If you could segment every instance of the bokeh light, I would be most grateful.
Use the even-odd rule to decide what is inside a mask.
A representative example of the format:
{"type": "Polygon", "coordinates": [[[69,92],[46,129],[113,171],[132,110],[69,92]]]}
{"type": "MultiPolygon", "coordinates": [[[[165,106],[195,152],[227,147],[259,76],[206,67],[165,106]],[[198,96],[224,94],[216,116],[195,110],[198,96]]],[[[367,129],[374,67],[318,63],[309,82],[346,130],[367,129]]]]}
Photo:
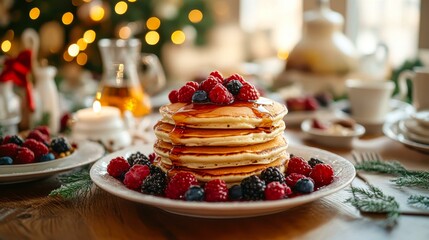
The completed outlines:
{"type": "Polygon", "coordinates": [[[63,59],[68,62],[71,62],[73,59],[73,57],[68,54],[68,51],[65,51],[63,55],[63,59]]]}
{"type": "Polygon", "coordinates": [[[76,44],[71,44],[68,48],[68,54],[73,57],[76,57],[78,55],[79,51],[79,46],[76,44]]]}
{"type": "Polygon", "coordinates": [[[96,35],[96,34],[94,30],[87,30],[84,34],[84,36],[83,37],[86,43],[91,43],[95,41],[96,35]]]}
{"type": "Polygon", "coordinates": [[[31,9],[29,13],[29,17],[33,20],[37,19],[40,15],[40,11],[39,8],[35,7],[31,9]]]}
{"type": "Polygon", "coordinates": [[[149,30],[157,30],[160,26],[160,19],[156,17],[151,17],[147,20],[146,25],[149,30]]]}
{"type": "Polygon", "coordinates": [[[188,19],[193,23],[197,23],[201,22],[203,18],[203,14],[200,10],[196,9],[194,9],[190,11],[188,15],[188,19]]]}
{"type": "Polygon", "coordinates": [[[83,52],[82,52],[78,54],[76,60],[77,63],[82,66],[83,64],[84,66],[87,62],[88,58],[87,54],[86,54],[83,52]]]}
{"type": "Polygon", "coordinates": [[[90,8],[90,18],[94,21],[100,21],[104,18],[105,12],[105,11],[101,5],[95,5],[90,8]]]}
{"type": "Polygon", "coordinates": [[[184,42],[186,38],[185,33],[183,31],[179,30],[178,30],[174,32],[173,32],[171,36],[171,39],[174,44],[180,44],[184,43],[184,42]]]}
{"type": "Polygon", "coordinates": [[[160,38],[159,34],[155,31],[149,31],[145,36],[145,38],[146,42],[150,45],[154,45],[158,43],[160,38]]]}
{"type": "Polygon", "coordinates": [[[114,8],[116,13],[120,15],[124,14],[127,10],[128,6],[126,2],[122,1],[118,2],[115,6],[115,8],[114,8]]]}
{"type": "Polygon", "coordinates": [[[63,24],[68,25],[72,23],[74,18],[73,14],[71,12],[67,12],[63,14],[62,19],[63,24]]]}
{"type": "Polygon", "coordinates": [[[286,60],[287,59],[289,55],[289,51],[280,49],[279,51],[278,49],[277,56],[278,58],[282,60],[286,60]]]}
{"type": "Polygon", "coordinates": [[[131,30],[130,27],[126,26],[124,26],[120,28],[119,31],[118,36],[122,39],[126,39],[130,38],[131,34],[131,30]]]}
{"type": "Polygon", "coordinates": [[[8,40],[6,40],[2,42],[1,46],[1,50],[6,53],[7,52],[10,50],[12,45],[10,41],[8,40]]]}
{"type": "Polygon", "coordinates": [[[78,47],[79,45],[79,50],[82,51],[83,51],[87,48],[87,44],[85,40],[82,38],[80,38],[77,42],[78,47]]]}

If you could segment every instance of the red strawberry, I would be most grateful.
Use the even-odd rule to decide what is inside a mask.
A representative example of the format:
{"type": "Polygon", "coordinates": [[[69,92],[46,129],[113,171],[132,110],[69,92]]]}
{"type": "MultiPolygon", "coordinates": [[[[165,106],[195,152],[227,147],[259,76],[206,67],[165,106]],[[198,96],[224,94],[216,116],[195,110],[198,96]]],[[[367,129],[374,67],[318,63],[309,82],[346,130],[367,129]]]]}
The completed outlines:
{"type": "Polygon", "coordinates": [[[130,168],[130,166],[128,162],[125,158],[121,157],[116,157],[110,161],[107,167],[107,171],[109,175],[113,177],[118,178],[123,174],[127,172],[130,168]]]}
{"type": "Polygon", "coordinates": [[[168,97],[171,103],[177,103],[178,101],[178,94],[179,94],[178,90],[173,90],[169,93],[168,97]]]}
{"type": "Polygon", "coordinates": [[[233,80],[237,80],[243,84],[244,85],[250,84],[248,82],[244,80],[244,78],[240,75],[236,73],[237,74],[234,74],[230,76],[226,79],[225,80],[223,83],[223,85],[229,84],[227,83],[231,81],[233,80]]]}
{"type": "Polygon", "coordinates": [[[265,199],[268,200],[277,200],[286,198],[287,196],[292,194],[292,190],[285,184],[280,183],[275,181],[276,182],[271,182],[266,186],[265,191],[265,199]]]}
{"type": "Polygon", "coordinates": [[[135,165],[131,167],[127,173],[125,175],[124,180],[123,182],[126,187],[130,189],[136,190],[140,188],[143,182],[146,178],[146,177],[150,175],[150,170],[149,166],[145,165],[135,164],[135,165]]]}
{"type": "Polygon", "coordinates": [[[32,130],[27,137],[27,139],[35,139],[35,140],[40,142],[45,143],[49,142],[49,137],[48,137],[42,133],[38,130],[32,130]]]}
{"type": "Polygon", "coordinates": [[[296,182],[302,178],[305,178],[305,176],[301,174],[297,173],[293,173],[289,175],[286,178],[286,184],[291,187],[293,188],[295,186],[296,182]]]}
{"type": "Polygon", "coordinates": [[[334,178],[334,172],[331,166],[327,164],[318,164],[316,165],[315,165],[311,172],[309,176],[314,180],[316,188],[317,187],[321,187],[329,184],[332,183],[332,182],[334,178]]]}
{"type": "Polygon", "coordinates": [[[179,89],[178,96],[178,101],[184,103],[191,103],[192,101],[192,97],[195,91],[196,91],[195,88],[191,87],[192,86],[185,85],[179,89]]]}
{"type": "Polygon", "coordinates": [[[25,147],[20,147],[18,150],[18,152],[14,160],[14,163],[20,164],[24,164],[33,163],[35,160],[34,153],[29,149],[25,147]]]}
{"type": "Polygon", "coordinates": [[[0,145],[0,157],[3,157],[8,156],[12,158],[13,159],[15,159],[18,152],[19,146],[13,143],[8,143],[6,144],[0,145]]]}
{"type": "Polygon", "coordinates": [[[218,83],[216,86],[215,85],[211,91],[210,90],[209,97],[210,101],[216,104],[229,104],[233,102],[234,101],[234,97],[223,85],[218,83]]]}
{"type": "Polygon", "coordinates": [[[216,202],[227,201],[228,197],[228,189],[226,184],[225,181],[219,179],[215,179],[206,183],[205,188],[204,186],[205,197],[205,201],[210,202],[216,202]]]}
{"type": "Polygon", "coordinates": [[[221,73],[219,71],[215,70],[216,71],[212,71],[209,75],[210,76],[212,76],[218,80],[218,82],[222,84],[223,82],[223,77],[221,73]]]}
{"type": "Polygon", "coordinates": [[[249,84],[243,84],[239,92],[236,96],[236,99],[242,101],[256,100],[258,99],[260,95],[259,93],[253,85],[249,84]]]}
{"type": "Polygon", "coordinates": [[[212,76],[209,76],[207,79],[202,82],[201,83],[199,87],[200,90],[204,90],[207,93],[209,93],[214,87],[215,86],[220,83],[219,82],[218,79],[212,76]]]}
{"type": "Polygon", "coordinates": [[[185,84],[185,85],[193,87],[196,91],[197,90],[199,89],[199,84],[197,82],[193,81],[190,81],[185,84]]]}
{"type": "Polygon", "coordinates": [[[294,157],[291,157],[288,163],[286,174],[296,173],[303,174],[303,175],[308,176],[312,169],[308,162],[306,161],[301,157],[297,156],[292,156],[294,157]]]}
{"type": "Polygon", "coordinates": [[[165,194],[167,198],[174,199],[184,199],[184,195],[189,188],[190,186],[198,184],[197,180],[194,175],[188,172],[178,172],[171,178],[165,190],[165,194]]]}
{"type": "Polygon", "coordinates": [[[23,147],[25,147],[31,150],[34,154],[36,160],[38,160],[41,156],[46,154],[49,153],[49,149],[44,144],[33,139],[28,139],[23,143],[23,147]]]}

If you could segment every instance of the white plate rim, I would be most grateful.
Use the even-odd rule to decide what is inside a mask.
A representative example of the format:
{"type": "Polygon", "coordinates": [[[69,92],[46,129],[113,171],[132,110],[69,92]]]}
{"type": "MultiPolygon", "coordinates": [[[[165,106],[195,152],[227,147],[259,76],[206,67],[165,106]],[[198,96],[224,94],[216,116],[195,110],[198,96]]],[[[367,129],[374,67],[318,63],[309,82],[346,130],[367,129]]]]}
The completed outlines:
{"type": "Polygon", "coordinates": [[[329,185],[310,194],[299,196],[294,198],[274,201],[225,202],[221,203],[197,202],[188,202],[147,195],[128,189],[120,182],[107,174],[106,169],[108,163],[113,157],[122,156],[131,151],[139,151],[144,152],[144,148],[153,148],[148,145],[144,146],[135,146],[106,156],[96,162],[92,167],[90,171],[91,178],[96,185],[102,189],[114,195],[124,199],[153,206],[177,214],[197,217],[220,218],[227,218],[244,217],[264,215],[285,210],[292,207],[310,202],[338,191],[350,184],[354,178],[356,173],[353,165],[347,160],[342,157],[324,150],[305,146],[290,146],[289,151],[293,153],[297,152],[310,154],[315,157],[322,155],[332,157],[334,161],[328,163],[333,164],[334,170],[336,170],[336,179],[329,185]],[[203,214],[203,211],[216,211],[216,216],[203,214]],[[238,211],[237,215],[232,216],[228,211],[238,211]],[[253,214],[247,215],[244,211],[251,209],[253,214]],[[195,213],[195,211],[202,211],[201,213],[195,213]]]}
{"type": "Polygon", "coordinates": [[[103,156],[105,152],[104,147],[97,142],[89,141],[84,141],[79,144],[79,148],[71,155],[69,157],[67,161],[65,161],[63,165],[51,167],[41,170],[22,172],[0,174],[0,183],[12,183],[32,180],[33,176],[36,179],[46,176],[52,175],[56,173],[62,172],[70,169],[86,165],[91,163],[97,160],[103,156]]]}
{"type": "Polygon", "coordinates": [[[333,134],[327,134],[322,131],[324,130],[318,131],[312,130],[311,125],[313,119],[307,119],[301,123],[301,129],[302,131],[311,135],[322,137],[332,138],[343,139],[347,139],[362,136],[365,132],[365,128],[361,125],[357,123],[354,124],[354,130],[351,134],[347,135],[333,134]]]}
{"type": "Polygon", "coordinates": [[[400,122],[404,119],[399,119],[399,120],[392,122],[386,122],[383,126],[383,133],[388,137],[409,147],[411,147],[420,150],[424,152],[429,153],[429,145],[422,144],[417,142],[415,142],[407,138],[404,135],[399,129],[399,126],[400,122]]]}

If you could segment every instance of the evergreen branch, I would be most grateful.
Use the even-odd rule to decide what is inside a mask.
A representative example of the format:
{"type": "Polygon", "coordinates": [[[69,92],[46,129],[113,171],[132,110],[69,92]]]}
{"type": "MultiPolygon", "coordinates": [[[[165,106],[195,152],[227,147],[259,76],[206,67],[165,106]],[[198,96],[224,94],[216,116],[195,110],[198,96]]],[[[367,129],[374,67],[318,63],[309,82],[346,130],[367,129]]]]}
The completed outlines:
{"type": "Polygon", "coordinates": [[[368,184],[368,189],[355,187],[351,186],[352,197],[347,199],[346,202],[349,203],[360,211],[367,213],[386,213],[387,215],[386,223],[388,227],[395,225],[400,214],[399,211],[399,205],[395,198],[391,196],[386,195],[378,188],[372,185],[368,184]]]}
{"type": "Polygon", "coordinates": [[[66,199],[85,197],[89,194],[93,184],[89,174],[89,168],[83,168],[78,171],[71,174],[63,175],[59,176],[58,178],[61,183],[61,187],[52,191],[48,196],[60,196],[66,199]]]}
{"type": "Polygon", "coordinates": [[[394,182],[397,186],[404,187],[402,186],[411,187],[419,187],[425,189],[429,189],[429,172],[416,172],[413,174],[401,176],[397,178],[391,180],[391,182],[394,182]]]}
{"type": "Polygon", "coordinates": [[[370,160],[372,161],[363,161],[356,164],[355,167],[357,170],[361,170],[371,172],[382,173],[386,174],[399,175],[405,175],[409,173],[409,171],[402,166],[399,162],[393,161],[387,162],[389,161],[374,160],[370,160]]]}
{"type": "Polygon", "coordinates": [[[417,195],[412,195],[407,199],[408,204],[414,207],[420,208],[429,209],[429,196],[417,195]]]}

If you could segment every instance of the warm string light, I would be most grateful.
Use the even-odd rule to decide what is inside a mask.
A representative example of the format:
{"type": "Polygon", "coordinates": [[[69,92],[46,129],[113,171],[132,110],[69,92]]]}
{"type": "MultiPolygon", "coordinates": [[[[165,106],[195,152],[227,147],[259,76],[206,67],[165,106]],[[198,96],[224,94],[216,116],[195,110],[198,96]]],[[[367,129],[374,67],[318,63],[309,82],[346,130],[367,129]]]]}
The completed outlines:
{"type": "Polygon", "coordinates": [[[77,64],[82,66],[85,65],[87,63],[88,57],[86,53],[82,52],[78,54],[76,58],[76,62],[79,63],[77,64]]]}
{"type": "Polygon", "coordinates": [[[104,18],[105,14],[105,12],[104,8],[100,5],[95,5],[90,8],[90,10],[89,15],[92,20],[96,22],[100,21],[104,18]]]}
{"type": "Polygon", "coordinates": [[[33,20],[36,20],[40,15],[40,9],[36,7],[35,7],[31,9],[29,13],[29,17],[33,20]]]}
{"type": "Polygon", "coordinates": [[[146,23],[146,27],[150,30],[157,30],[160,26],[161,23],[159,18],[155,17],[150,17],[147,21],[146,23]]]}
{"type": "Polygon", "coordinates": [[[186,39],[185,33],[184,32],[180,30],[177,30],[173,32],[171,36],[171,39],[173,43],[178,45],[183,44],[186,39]]]}
{"type": "Polygon", "coordinates": [[[79,53],[79,46],[76,44],[71,44],[68,48],[68,54],[73,57],[76,57],[79,53]]]}
{"type": "Polygon", "coordinates": [[[87,43],[91,43],[95,41],[96,35],[95,31],[93,30],[89,30],[85,31],[85,32],[83,36],[85,42],[87,43]]]}
{"type": "Polygon", "coordinates": [[[289,55],[289,51],[283,49],[279,49],[277,52],[277,57],[282,60],[286,60],[287,59],[289,55]]]}
{"type": "Polygon", "coordinates": [[[124,14],[127,10],[128,8],[128,4],[125,2],[123,1],[121,1],[117,3],[116,4],[114,8],[115,12],[120,15],[124,14]]]}
{"type": "Polygon", "coordinates": [[[153,31],[148,31],[150,32],[146,33],[145,38],[146,42],[150,45],[154,45],[158,43],[160,38],[159,34],[157,33],[159,32],[153,31]]]}
{"type": "Polygon", "coordinates": [[[130,38],[131,34],[131,31],[130,27],[126,26],[122,26],[124,27],[121,27],[118,33],[118,34],[121,39],[126,39],[130,38]]]}
{"type": "Polygon", "coordinates": [[[10,50],[12,45],[10,41],[8,40],[6,40],[2,42],[1,46],[1,50],[6,53],[7,52],[10,50]]]}
{"type": "Polygon", "coordinates": [[[193,23],[197,23],[201,22],[203,18],[203,14],[200,10],[196,9],[194,9],[190,11],[188,15],[188,19],[193,23]]]}
{"type": "Polygon", "coordinates": [[[71,12],[67,12],[63,14],[62,18],[62,22],[64,25],[68,25],[72,23],[74,19],[74,17],[72,13],[71,12]]]}

